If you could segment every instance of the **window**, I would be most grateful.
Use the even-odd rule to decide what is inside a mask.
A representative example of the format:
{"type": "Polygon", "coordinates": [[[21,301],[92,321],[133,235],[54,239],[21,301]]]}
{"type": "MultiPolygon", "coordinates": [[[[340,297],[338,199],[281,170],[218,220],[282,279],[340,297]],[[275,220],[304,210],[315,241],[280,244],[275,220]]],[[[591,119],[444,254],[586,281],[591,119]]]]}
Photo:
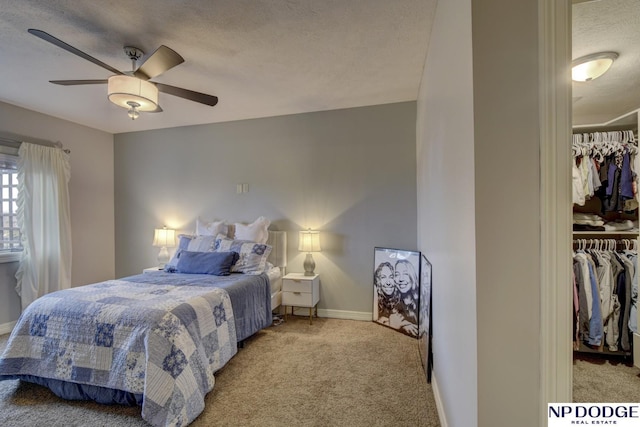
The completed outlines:
{"type": "Polygon", "coordinates": [[[0,216],[1,220],[0,229],[0,254],[22,251],[21,238],[18,224],[17,209],[18,187],[18,180],[17,165],[18,157],[0,153],[0,189],[1,193],[0,206],[0,216]]]}

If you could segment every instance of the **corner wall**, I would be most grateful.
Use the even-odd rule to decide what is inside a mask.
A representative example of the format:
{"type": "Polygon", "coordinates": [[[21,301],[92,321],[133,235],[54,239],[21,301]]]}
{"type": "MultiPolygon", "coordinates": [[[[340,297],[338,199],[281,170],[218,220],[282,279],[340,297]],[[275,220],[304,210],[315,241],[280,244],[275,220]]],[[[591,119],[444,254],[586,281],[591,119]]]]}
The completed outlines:
{"type": "Polygon", "coordinates": [[[370,320],[373,296],[373,255],[375,246],[408,249],[416,249],[415,101],[385,105],[123,134],[115,135],[116,241],[116,269],[118,277],[140,273],[143,268],[155,265],[158,249],[151,246],[154,228],[164,225],[192,234],[197,216],[207,220],[222,219],[233,222],[251,222],[262,215],[272,220],[272,229],[288,231],[289,272],[301,272],[304,255],[298,252],[298,230],[309,228],[321,230],[322,252],[315,254],[316,270],[321,276],[319,311],[322,315],[370,320]],[[249,193],[236,194],[237,183],[248,183],[249,193]]]}
{"type": "Polygon", "coordinates": [[[541,323],[540,319],[541,267],[540,110],[539,89],[538,2],[526,0],[472,0],[473,51],[476,215],[476,257],[478,349],[478,426],[520,425],[541,426],[547,415],[541,410],[541,323]]]}
{"type": "Polygon", "coordinates": [[[478,426],[477,405],[478,394],[477,385],[476,277],[475,204],[473,92],[471,23],[471,5],[469,0],[447,0],[438,2],[418,100],[417,119],[418,236],[419,248],[432,263],[434,382],[438,394],[440,415],[444,426],[478,426]]]}
{"type": "MultiPolygon", "coordinates": [[[[5,136],[35,140],[60,141],[66,148],[71,150],[71,177],[69,182],[72,230],[72,287],[114,278],[115,271],[114,240],[113,136],[107,133],[8,104],[0,102],[0,132],[5,136]]],[[[20,300],[14,289],[16,285],[14,274],[18,263],[0,264],[0,275],[3,279],[0,283],[0,325],[17,320],[20,313],[20,300]]]]}
{"type": "Polygon", "coordinates": [[[434,379],[444,422],[451,426],[472,426],[541,425],[540,288],[540,132],[538,86],[538,3],[522,0],[449,0],[438,4],[418,102],[417,122],[419,247],[433,263],[433,323],[434,379]]]}

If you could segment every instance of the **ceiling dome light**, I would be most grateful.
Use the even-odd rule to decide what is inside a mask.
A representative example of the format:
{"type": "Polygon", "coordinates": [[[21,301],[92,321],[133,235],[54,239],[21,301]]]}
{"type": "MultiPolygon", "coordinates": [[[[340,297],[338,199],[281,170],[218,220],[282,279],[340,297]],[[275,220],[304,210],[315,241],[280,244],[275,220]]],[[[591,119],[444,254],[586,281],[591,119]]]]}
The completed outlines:
{"type": "Polygon", "coordinates": [[[590,81],[599,77],[605,73],[610,68],[614,61],[618,56],[618,54],[614,52],[602,52],[585,56],[572,61],[572,80],[582,82],[590,81]]]}

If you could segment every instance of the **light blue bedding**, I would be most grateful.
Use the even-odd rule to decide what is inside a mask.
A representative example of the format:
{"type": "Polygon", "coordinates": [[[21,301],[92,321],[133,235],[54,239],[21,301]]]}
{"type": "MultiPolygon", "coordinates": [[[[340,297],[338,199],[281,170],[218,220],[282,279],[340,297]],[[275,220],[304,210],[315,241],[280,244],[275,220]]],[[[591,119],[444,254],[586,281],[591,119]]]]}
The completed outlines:
{"type": "Polygon", "coordinates": [[[215,382],[214,373],[237,353],[237,342],[271,324],[269,283],[266,275],[248,276],[233,274],[229,276],[217,276],[156,272],[69,289],[49,294],[33,302],[18,320],[0,362],[0,380],[20,378],[48,386],[65,398],[102,400],[104,392],[114,391],[123,396],[125,402],[142,401],[142,417],[154,426],[184,426],[194,420],[204,409],[204,396],[212,390],[215,382]]]}

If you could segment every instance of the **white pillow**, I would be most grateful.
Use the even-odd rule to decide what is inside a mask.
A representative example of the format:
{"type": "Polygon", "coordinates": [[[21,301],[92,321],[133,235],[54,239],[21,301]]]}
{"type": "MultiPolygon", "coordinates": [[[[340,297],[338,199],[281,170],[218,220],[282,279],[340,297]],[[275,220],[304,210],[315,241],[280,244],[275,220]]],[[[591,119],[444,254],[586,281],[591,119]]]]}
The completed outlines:
{"type": "Polygon", "coordinates": [[[262,216],[253,221],[253,223],[246,225],[239,223],[235,223],[235,233],[234,238],[237,240],[245,240],[265,244],[268,239],[268,228],[270,224],[270,220],[262,216]]]}
{"type": "Polygon", "coordinates": [[[228,226],[224,220],[218,221],[207,222],[202,220],[198,217],[196,221],[196,235],[207,236],[216,236],[219,234],[228,234],[228,226]]]}

